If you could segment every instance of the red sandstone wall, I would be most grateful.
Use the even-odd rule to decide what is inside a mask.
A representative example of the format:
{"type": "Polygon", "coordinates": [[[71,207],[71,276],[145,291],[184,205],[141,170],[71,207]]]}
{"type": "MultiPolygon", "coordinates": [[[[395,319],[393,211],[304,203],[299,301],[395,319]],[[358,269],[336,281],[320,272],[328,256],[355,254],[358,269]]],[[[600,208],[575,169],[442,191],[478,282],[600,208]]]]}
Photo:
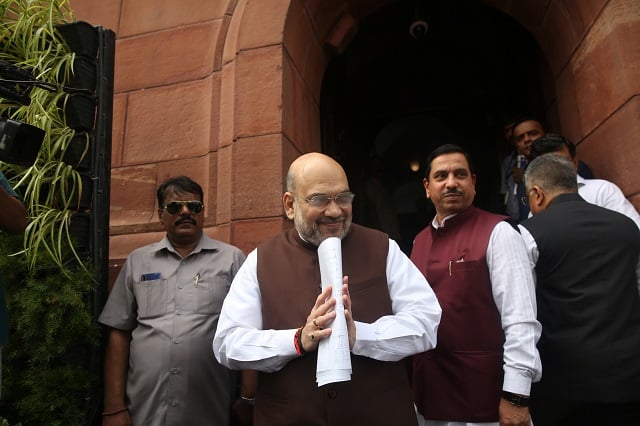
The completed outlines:
{"type": "Polygon", "coordinates": [[[134,248],[158,239],[162,234],[156,215],[155,188],[169,175],[187,174],[202,184],[205,193],[207,232],[216,238],[236,244],[247,251],[282,227],[280,198],[283,178],[282,89],[282,30],[287,9],[272,1],[251,2],[237,1],[186,0],[182,1],[134,0],[115,1],[75,0],[71,3],[77,18],[112,29],[117,34],[112,165],[110,259],[122,259],[134,248]],[[262,6],[272,11],[271,16],[261,10],[262,6]],[[246,7],[247,2],[259,5],[246,7]]]}
{"type": "Polygon", "coordinates": [[[637,170],[640,159],[640,146],[637,142],[640,129],[640,50],[637,45],[640,38],[640,3],[636,0],[547,0],[543,2],[507,0],[484,0],[511,15],[533,34],[543,51],[552,70],[552,83],[556,97],[550,100],[549,115],[560,131],[578,144],[578,155],[590,165],[597,176],[613,181],[619,185],[627,197],[640,209],[640,181],[637,170]]]}
{"type": "MultiPolygon", "coordinates": [[[[248,250],[283,227],[280,198],[287,166],[299,153],[320,149],[319,93],[330,50],[339,51],[349,40],[349,30],[358,20],[390,0],[310,1],[292,0],[70,0],[77,18],[114,30],[117,34],[112,165],[110,256],[114,265],[134,248],[158,239],[162,234],[156,220],[154,192],[158,184],[168,175],[187,174],[202,183],[206,196],[206,225],[208,234],[248,250]]],[[[617,182],[636,206],[640,208],[640,181],[635,170],[640,161],[640,144],[635,142],[640,131],[640,48],[640,2],[633,0],[482,0],[512,16],[535,36],[551,69],[548,114],[555,127],[579,144],[579,155],[591,165],[596,174],[617,182]]]]}

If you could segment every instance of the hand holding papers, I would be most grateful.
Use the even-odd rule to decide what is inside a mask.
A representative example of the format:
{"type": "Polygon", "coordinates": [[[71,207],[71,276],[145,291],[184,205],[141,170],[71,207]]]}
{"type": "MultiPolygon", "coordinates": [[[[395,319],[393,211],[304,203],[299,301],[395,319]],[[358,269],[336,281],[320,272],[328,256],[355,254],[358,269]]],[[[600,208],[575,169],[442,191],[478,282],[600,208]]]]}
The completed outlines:
{"type": "Polygon", "coordinates": [[[328,285],[332,286],[332,296],[336,301],[335,309],[336,316],[332,323],[326,326],[333,328],[330,337],[319,341],[316,374],[318,386],[322,386],[329,383],[351,380],[351,364],[348,332],[342,298],[342,285],[343,279],[342,268],[341,239],[332,237],[324,240],[318,247],[318,254],[321,277],[323,291],[328,285]]]}

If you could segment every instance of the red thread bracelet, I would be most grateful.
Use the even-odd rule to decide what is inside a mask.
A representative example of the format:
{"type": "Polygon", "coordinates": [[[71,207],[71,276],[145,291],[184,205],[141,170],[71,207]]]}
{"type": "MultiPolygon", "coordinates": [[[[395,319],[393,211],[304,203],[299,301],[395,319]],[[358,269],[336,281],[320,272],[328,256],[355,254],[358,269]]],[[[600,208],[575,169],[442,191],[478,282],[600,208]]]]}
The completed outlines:
{"type": "Polygon", "coordinates": [[[298,328],[295,334],[294,339],[294,344],[296,351],[296,353],[300,356],[304,355],[306,352],[302,344],[302,339],[301,337],[304,326],[299,328],[298,328]]]}

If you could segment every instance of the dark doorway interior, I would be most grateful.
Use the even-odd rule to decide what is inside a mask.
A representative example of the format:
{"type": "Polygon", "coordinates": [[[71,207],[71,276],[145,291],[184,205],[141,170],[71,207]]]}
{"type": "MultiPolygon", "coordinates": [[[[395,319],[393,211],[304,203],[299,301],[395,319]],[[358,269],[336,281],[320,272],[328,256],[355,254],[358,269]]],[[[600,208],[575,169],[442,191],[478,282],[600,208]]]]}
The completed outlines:
{"type": "Polygon", "coordinates": [[[411,0],[395,2],[377,11],[359,23],[357,34],[345,52],[333,59],[326,71],[321,102],[324,152],[337,158],[347,171],[352,189],[357,195],[354,204],[354,222],[385,230],[408,252],[414,236],[433,216],[433,205],[425,198],[422,186],[425,158],[434,147],[447,142],[459,143],[469,150],[478,170],[476,205],[499,213],[502,207],[499,191],[499,166],[501,158],[508,153],[509,147],[503,138],[502,128],[513,116],[523,113],[541,114],[545,110],[541,87],[541,56],[535,42],[527,32],[509,17],[475,0],[411,0]],[[419,19],[429,24],[423,37],[410,34],[410,25],[419,19]],[[411,161],[419,163],[417,172],[410,169],[411,161]]]}

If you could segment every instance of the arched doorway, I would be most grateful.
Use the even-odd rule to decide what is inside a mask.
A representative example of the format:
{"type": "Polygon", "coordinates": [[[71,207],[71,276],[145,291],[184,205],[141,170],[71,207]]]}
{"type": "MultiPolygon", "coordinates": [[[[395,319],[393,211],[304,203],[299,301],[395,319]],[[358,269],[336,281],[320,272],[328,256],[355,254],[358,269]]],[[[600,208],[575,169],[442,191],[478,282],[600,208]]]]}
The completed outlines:
{"type": "Polygon", "coordinates": [[[546,106],[542,96],[541,75],[548,72],[534,38],[509,16],[480,2],[471,0],[458,2],[413,0],[390,3],[359,22],[357,34],[347,48],[329,63],[323,82],[321,99],[322,149],[340,160],[348,173],[352,188],[357,194],[354,212],[356,222],[383,229],[398,240],[405,251],[409,251],[414,236],[433,216],[432,204],[425,199],[421,184],[424,173],[424,161],[430,150],[443,143],[458,143],[470,151],[478,172],[476,205],[499,213],[503,207],[499,193],[499,161],[510,150],[502,135],[502,127],[515,115],[527,113],[544,117],[546,106]],[[410,32],[411,24],[423,20],[426,33],[410,32]]]}

